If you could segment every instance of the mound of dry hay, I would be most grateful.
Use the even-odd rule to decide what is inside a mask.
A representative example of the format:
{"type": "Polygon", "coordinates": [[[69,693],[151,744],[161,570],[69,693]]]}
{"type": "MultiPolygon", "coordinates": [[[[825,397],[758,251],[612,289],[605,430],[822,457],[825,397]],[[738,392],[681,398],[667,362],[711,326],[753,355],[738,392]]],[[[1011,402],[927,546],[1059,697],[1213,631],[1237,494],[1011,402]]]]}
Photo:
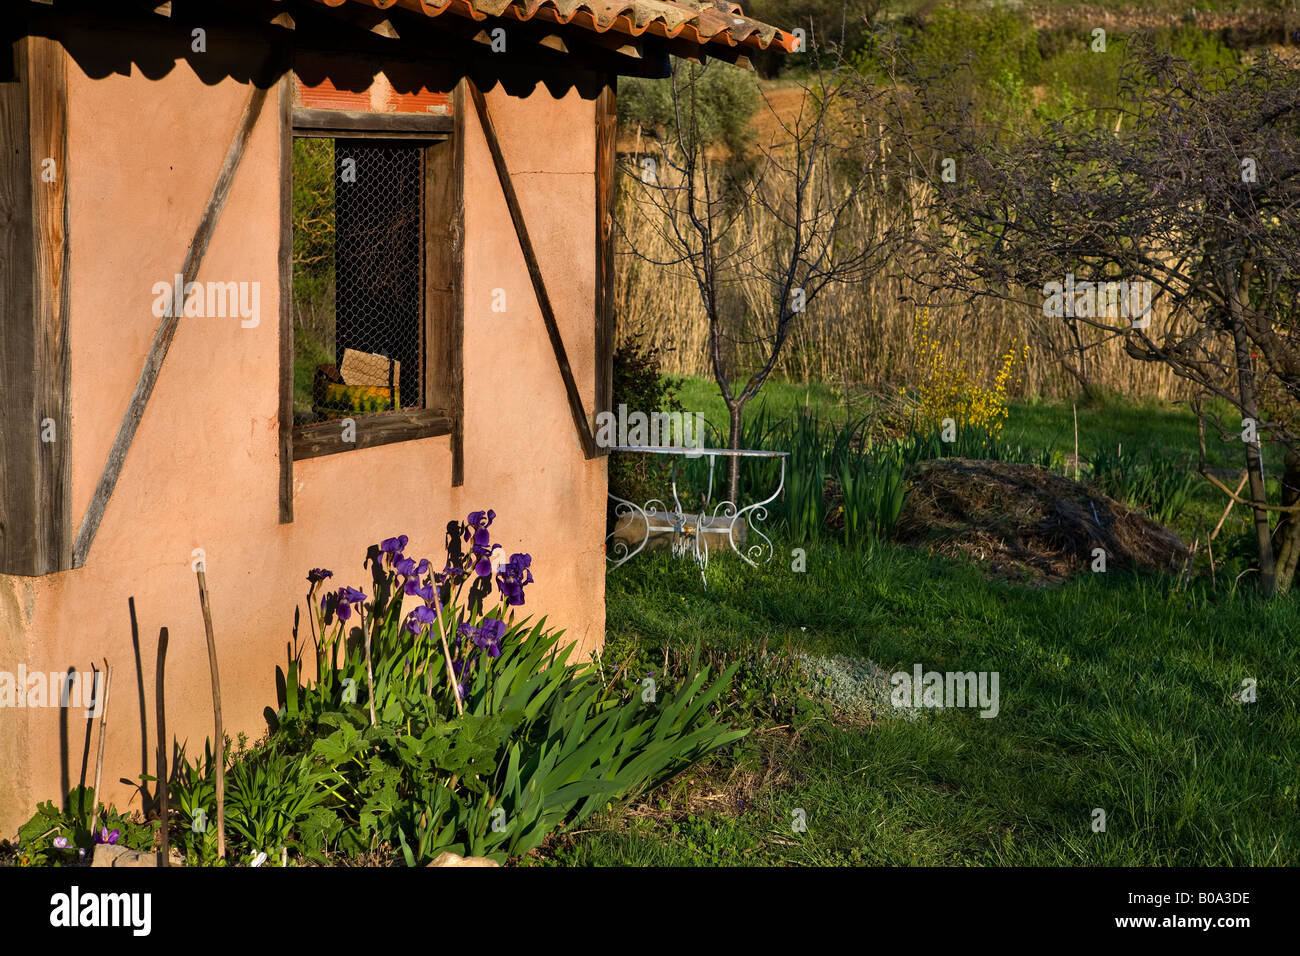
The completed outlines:
{"type": "Polygon", "coordinates": [[[927,548],[933,552],[976,559],[993,575],[1010,580],[1055,583],[1091,569],[1094,547],[1106,550],[1106,570],[1121,569],[1149,572],[1180,570],[1187,557],[1187,549],[1174,532],[1088,487],[1030,465],[954,458],[923,462],[912,480],[894,535],[897,541],[927,548]]]}

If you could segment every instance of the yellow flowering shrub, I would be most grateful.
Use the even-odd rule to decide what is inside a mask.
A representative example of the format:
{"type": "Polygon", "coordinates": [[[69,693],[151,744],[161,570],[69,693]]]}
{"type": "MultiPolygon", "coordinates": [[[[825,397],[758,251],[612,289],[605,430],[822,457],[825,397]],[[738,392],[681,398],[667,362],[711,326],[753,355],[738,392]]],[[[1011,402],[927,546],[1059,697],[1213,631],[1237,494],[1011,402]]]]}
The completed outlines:
{"type": "Polygon", "coordinates": [[[1013,380],[1016,365],[1027,358],[1028,346],[1018,347],[1014,337],[1006,352],[1001,356],[999,370],[991,387],[986,387],[972,379],[964,360],[956,357],[951,343],[943,343],[931,324],[930,310],[927,306],[914,320],[911,338],[912,349],[920,376],[916,426],[923,431],[939,428],[945,418],[952,418],[959,428],[973,428],[997,438],[1008,415],[1007,400],[1009,388],[1021,383],[1018,377],[1013,380]]]}

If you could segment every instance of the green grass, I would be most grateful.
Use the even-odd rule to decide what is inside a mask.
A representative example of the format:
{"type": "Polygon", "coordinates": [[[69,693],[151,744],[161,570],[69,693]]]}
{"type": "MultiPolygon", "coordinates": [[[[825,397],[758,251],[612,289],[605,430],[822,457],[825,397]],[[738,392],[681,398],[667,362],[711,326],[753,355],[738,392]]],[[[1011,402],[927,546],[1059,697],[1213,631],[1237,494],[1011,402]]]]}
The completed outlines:
{"type": "MultiPolygon", "coordinates": [[[[607,575],[607,663],[636,650],[653,661],[665,647],[687,657],[697,638],[712,653],[733,656],[765,640],[777,648],[867,657],[886,670],[995,671],[1000,675],[1000,714],[987,720],[972,709],[925,712],[919,721],[890,716],[873,724],[839,718],[753,734],[699,776],[666,787],[646,800],[658,817],[615,808],[555,845],[543,862],[565,865],[835,864],[922,865],[1298,865],[1300,855],[1300,596],[1263,602],[1221,570],[1215,588],[1202,576],[1180,591],[1173,580],[1090,573],[1053,589],[989,582],[977,569],[889,544],[873,544],[857,554],[832,544],[808,548],[805,572],[792,571],[789,547],[778,540],[775,560],[755,571],[731,555],[714,555],[705,591],[693,565],[662,552],[645,554],[607,575]],[[706,809],[686,799],[711,787],[726,796],[706,809]],[[1248,677],[1258,681],[1256,703],[1231,699],[1248,677]],[[743,793],[728,783],[750,775],[772,782],[743,793]],[[1106,812],[1106,832],[1091,829],[1096,807],[1106,812]],[[806,815],[807,832],[792,831],[795,810],[806,815]]],[[[1144,453],[1185,456],[1195,451],[1195,421],[1187,410],[1113,403],[1079,409],[1080,451],[1085,456],[1114,442],[1144,453]]],[[[1071,407],[1023,403],[1013,407],[1006,436],[1072,451],[1071,407]]],[[[764,394],[774,407],[790,411],[806,397],[825,416],[844,403],[834,390],[777,384],[764,394]]],[[[1189,523],[1222,510],[1222,498],[1205,491],[1185,516],[1189,523]]],[[[1230,445],[1211,451],[1232,465],[1230,445]]]]}
{"type": "MultiPolygon", "coordinates": [[[[869,727],[819,721],[803,730],[803,751],[776,756],[787,765],[789,784],[761,791],[751,804],[656,825],[609,813],[595,831],[570,840],[555,858],[559,863],[620,865],[717,863],[1057,865],[1295,865],[1300,862],[1300,657],[1294,637],[1300,630],[1300,604],[1293,597],[1267,605],[1245,594],[1212,593],[1202,584],[1177,593],[1168,581],[1093,574],[1053,590],[989,583],[976,570],[884,545],[859,557],[833,546],[810,549],[805,573],[792,572],[786,552],[757,572],[728,555],[713,559],[706,593],[691,565],[664,554],[645,556],[607,576],[608,661],[629,645],[687,647],[701,634],[709,647],[734,653],[768,636],[774,644],[867,657],[886,669],[993,670],[1000,674],[1000,714],[989,720],[970,710],[928,712],[919,722],[891,718],[869,727]],[[1230,699],[1246,677],[1258,680],[1258,702],[1243,705],[1230,699]],[[809,831],[792,833],[791,813],[805,810],[809,831]],[[1106,833],[1090,830],[1094,807],[1107,813],[1106,833]]],[[[739,747],[732,759],[741,770],[765,759],[763,736],[739,747]]]]}

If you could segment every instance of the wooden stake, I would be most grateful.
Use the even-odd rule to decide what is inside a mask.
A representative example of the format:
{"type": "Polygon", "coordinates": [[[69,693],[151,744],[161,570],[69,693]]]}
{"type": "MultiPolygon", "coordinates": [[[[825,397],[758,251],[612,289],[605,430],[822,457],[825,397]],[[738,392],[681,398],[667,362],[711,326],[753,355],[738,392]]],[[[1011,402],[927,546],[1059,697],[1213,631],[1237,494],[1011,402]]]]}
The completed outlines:
{"type": "Polygon", "coordinates": [[[95,765],[94,786],[92,793],[90,822],[92,837],[97,828],[101,776],[105,741],[107,715],[112,669],[105,658],[104,684],[102,704],[97,700],[96,705],[100,707],[100,718],[99,735],[95,765]]]}
{"type": "Polygon", "coordinates": [[[204,569],[201,563],[196,569],[197,578],[209,656],[215,720],[215,746],[217,766],[216,789],[216,813],[218,858],[225,859],[224,816],[224,758],[225,746],[218,664],[210,606],[204,569]]]}
{"type": "Polygon", "coordinates": [[[458,710],[458,714],[463,715],[464,710],[455,676],[454,670],[444,629],[441,622],[441,612],[435,619],[438,628],[445,661],[448,681],[458,710]]]}
{"type": "Polygon", "coordinates": [[[1075,476],[1075,482],[1078,484],[1080,475],[1079,462],[1078,430],[1077,419],[1077,403],[1073,405],[1074,431],[1074,454],[1075,476]]]}
{"type": "Polygon", "coordinates": [[[1234,493],[1210,536],[1209,540],[1212,542],[1217,535],[1236,502],[1236,496],[1239,496],[1246,483],[1249,474],[1243,470],[1242,476],[1234,493]]]}
{"type": "Polygon", "coordinates": [[[168,628],[161,627],[157,651],[157,659],[155,676],[158,747],[157,756],[158,780],[158,800],[161,825],[160,830],[160,857],[159,866],[164,867],[169,866],[168,801],[168,769],[167,738],[165,726],[165,660],[168,641],[168,628]]]}

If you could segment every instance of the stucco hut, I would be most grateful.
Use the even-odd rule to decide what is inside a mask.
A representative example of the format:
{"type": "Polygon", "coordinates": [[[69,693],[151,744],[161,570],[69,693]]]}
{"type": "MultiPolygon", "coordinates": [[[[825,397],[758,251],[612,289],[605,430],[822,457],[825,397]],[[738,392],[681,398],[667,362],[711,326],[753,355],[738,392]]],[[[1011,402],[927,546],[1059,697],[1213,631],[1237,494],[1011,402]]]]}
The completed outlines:
{"type": "Polygon", "coordinates": [[[795,37],[745,18],[734,4],[637,0],[214,0],[95,3],[10,3],[0,47],[0,668],[21,691],[0,708],[0,832],[10,835],[35,805],[85,781],[90,727],[81,709],[24,697],[21,676],[87,671],[107,657],[115,671],[101,795],[124,808],[141,773],[154,773],[154,646],[161,628],[169,629],[167,731],[198,746],[212,728],[208,660],[193,566],[203,560],[216,627],[227,733],[259,734],[310,567],[332,567],[339,581],[364,580],[360,557],[381,537],[408,534],[411,552],[438,555],[448,521],[490,506],[506,550],[530,550],[537,579],[526,608],[565,628],[583,654],[602,641],[606,465],[592,437],[592,421],[610,403],[612,186],[616,76],[666,74],[669,54],[737,59],[796,45],[795,37]]]}

